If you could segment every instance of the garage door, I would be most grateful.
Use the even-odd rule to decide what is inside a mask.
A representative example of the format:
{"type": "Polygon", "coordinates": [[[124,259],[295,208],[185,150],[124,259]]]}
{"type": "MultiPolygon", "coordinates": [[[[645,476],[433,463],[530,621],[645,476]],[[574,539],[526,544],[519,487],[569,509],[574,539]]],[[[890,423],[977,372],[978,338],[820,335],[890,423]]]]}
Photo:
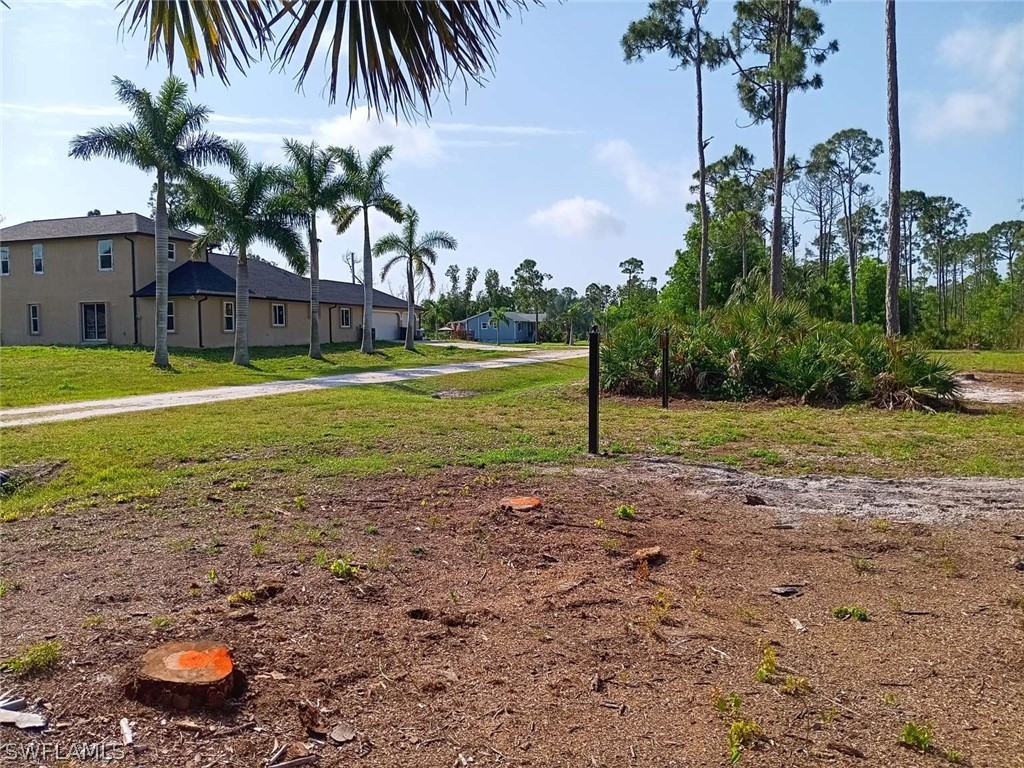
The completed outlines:
{"type": "Polygon", "coordinates": [[[398,313],[388,310],[379,310],[375,309],[373,313],[373,327],[376,332],[376,339],[381,340],[397,340],[399,337],[399,324],[398,313]]]}

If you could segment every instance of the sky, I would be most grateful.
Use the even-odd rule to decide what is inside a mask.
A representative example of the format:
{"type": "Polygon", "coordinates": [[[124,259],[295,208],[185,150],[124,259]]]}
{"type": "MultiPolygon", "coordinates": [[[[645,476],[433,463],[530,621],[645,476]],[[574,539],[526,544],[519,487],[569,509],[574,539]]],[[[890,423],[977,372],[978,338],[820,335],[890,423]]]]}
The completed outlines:
{"type": "MultiPolygon", "coordinates": [[[[645,14],[645,2],[567,2],[532,8],[502,27],[494,73],[483,87],[458,88],[436,102],[430,122],[379,121],[359,105],[330,104],[322,89],[327,77],[319,59],[302,92],[296,90],[293,70],[273,71],[267,62],[233,75],[229,86],[210,76],[197,82],[190,98],[213,109],[211,130],[246,143],[254,160],[280,162],[283,135],[368,150],[387,142],[396,148],[388,173],[392,191],[419,211],[423,229],[445,229],[459,240],[457,252],[440,254],[438,279],[450,263],[481,269],[496,268],[506,284],[523,258],[533,258],[556,287],[622,282],[619,262],[636,256],[660,285],[689,224],[690,177],[696,168],[694,83],[692,70],[676,70],[662,54],[627,66],[618,43],[630,21],[645,14]]],[[[7,223],[84,214],[91,209],[147,212],[152,177],[111,160],[77,161],[66,156],[69,138],[92,127],[125,121],[110,84],[115,74],[155,91],[168,72],[164,61],[147,62],[144,38],[119,36],[116,3],[97,0],[9,0],[10,9],[0,7],[0,214],[7,223]]],[[[971,210],[971,229],[1018,217],[1024,183],[1024,3],[900,0],[898,26],[904,188],[951,196],[971,210]]],[[[799,156],[840,129],[857,126],[884,140],[886,97],[883,2],[839,0],[819,8],[827,39],[838,39],[840,50],[821,68],[825,88],[790,97],[788,149],[799,156]]],[[[728,66],[705,76],[705,128],[710,162],[742,143],[770,166],[770,126],[751,126],[737,103],[734,70],[728,66]]],[[[323,278],[349,279],[344,253],[362,250],[361,228],[337,236],[326,218],[321,224],[323,278]]],[[[708,26],[723,32],[731,22],[732,3],[713,0],[708,26]]],[[[396,227],[383,216],[370,218],[374,239],[396,227]]],[[[871,182],[884,195],[886,156],[871,182]]],[[[381,286],[403,294],[397,279],[381,286]]]]}

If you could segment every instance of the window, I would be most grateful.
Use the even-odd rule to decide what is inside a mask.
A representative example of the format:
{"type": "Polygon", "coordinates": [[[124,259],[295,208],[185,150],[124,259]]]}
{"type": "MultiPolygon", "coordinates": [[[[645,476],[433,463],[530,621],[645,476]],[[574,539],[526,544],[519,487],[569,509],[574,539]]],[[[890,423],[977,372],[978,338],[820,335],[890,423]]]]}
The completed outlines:
{"type": "Polygon", "coordinates": [[[167,332],[175,332],[176,330],[175,324],[174,305],[174,301],[167,301],[167,332]]]}
{"type": "Polygon", "coordinates": [[[339,308],[339,328],[347,328],[351,327],[351,312],[350,308],[339,308]]]}
{"type": "Polygon", "coordinates": [[[176,261],[176,246],[174,242],[168,241],[167,254],[168,261],[176,261]]]}
{"type": "Polygon", "coordinates": [[[224,332],[233,332],[235,329],[234,306],[234,302],[230,301],[223,301],[223,328],[224,332]]]}
{"type": "Polygon", "coordinates": [[[44,274],[43,246],[40,242],[32,245],[33,263],[33,272],[36,274],[44,274]]]}
{"type": "Polygon", "coordinates": [[[9,248],[3,246],[0,250],[0,275],[7,275],[10,273],[9,260],[9,248]]]}
{"type": "Polygon", "coordinates": [[[272,316],[272,327],[284,327],[286,324],[286,308],[284,304],[271,304],[272,316]]]}
{"type": "Polygon", "coordinates": [[[98,263],[98,267],[99,271],[113,271],[113,240],[99,240],[97,245],[98,263]]]}
{"type": "Polygon", "coordinates": [[[482,321],[481,324],[481,330],[485,330],[489,328],[489,324],[488,321],[482,321]]]}
{"type": "Polygon", "coordinates": [[[107,340],[106,315],[106,305],[102,303],[89,303],[82,305],[82,335],[83,341],[91,341],[102,342],[107,340]]]}
{"type": "Polygon", "coordinates": [[[28,304],[28,317],[29,335],[40,335],[40,321],[39,304],[28,304]]]}

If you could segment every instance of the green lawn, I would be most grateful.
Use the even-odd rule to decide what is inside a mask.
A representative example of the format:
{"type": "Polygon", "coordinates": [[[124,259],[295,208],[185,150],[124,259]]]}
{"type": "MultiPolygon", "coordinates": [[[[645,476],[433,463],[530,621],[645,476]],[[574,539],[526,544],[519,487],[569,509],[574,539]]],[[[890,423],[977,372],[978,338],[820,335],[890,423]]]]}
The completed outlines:
{"type": "MultiPolygon", "coordinates": [[[[570,464],[584,459],[586,447],[585,359],[425,379],[401,384],[328,390],[2,430],[0,465],[55,473],[45,482],[23,485],[3,502],[4,518],[111,502],[145,504],[147,495],[168,492],[182,505],[206,505],[209,493],[223,495],[224,502],[275,505],[342,477],[374,475],[394,483],[448,466],[513,466],[530,473],[536,464],[570,464]],[[451,388],[474,390],[480,394],[470,399],[434,399],[430,393],[451,388]]],[[[602,448],[613,455],[662,454],[700,461],[717,461],[773,473],[842,473],[878,476],[961,475],[1024,476],[1024,408],[995,408],[983,414],[887,412],[863,406],[831,409],[764,404],[684,403],[662,412],[653,401],[606,400],[602,404],[602,448]]]]}
{"type": "Polygon", "coordinates": [[[932,353],[945,360],[959,370],[966,372],[1001,372],[1024,373],[1024,350],[1000,350],[996,351],[982,350],[977,351],[969,350],[937,350],[932,353]]]}
{"type": "Polygon", "coordinates": [[[408,352],[402,345],[378,342],[374,356],[361,355],[356,344],[323,344],[324,361],[311,360],[306,354],[307,347],[255,347],[251,349],[251,365],[245,368],[229,364],[233,352],[229,349],[192,350],[188,349],[171,349],[171,370],[162,370],[151,366],[152,352],[141,348],[111,347],[49,347],[33,346],[0,348],[0,408],[104,398],[289,379],[483,359],[516,354],[514,349],[507,353],[418,344],[416,352],[408,352]]]}

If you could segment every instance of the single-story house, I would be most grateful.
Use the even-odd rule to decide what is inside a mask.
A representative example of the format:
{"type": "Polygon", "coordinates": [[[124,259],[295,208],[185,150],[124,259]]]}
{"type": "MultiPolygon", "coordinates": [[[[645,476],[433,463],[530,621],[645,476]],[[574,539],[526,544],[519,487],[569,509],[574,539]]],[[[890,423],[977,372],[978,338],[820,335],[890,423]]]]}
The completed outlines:
{"type": "Polygon", "coordinates": [[[536,321],[544,322],[546,314],[541,312],[538,317],[531,313],[507,311],[503,323],[492,322],[491,309],[457,322],[457,326],[465,330],[466,338],[485,343],[515,343],[534,342],[536,338],[536,321]]]}
{"type": "MultiPolygon", "coordinates": [[[[0,345],[153,345],[155,329],[155,240],[153,219],[136,213],[117,214],[30,221],[0,229],[0,345]]],[[[216,253],[191,254],[194,233],[171,228],[168,251],[168,344],[180,347],[224,347],[234,345],[235,309],[235,257],[216,253]]],[[[309,342],[309,280],[266,261],[250,260],[249,340],[252,345],[289,345],[309,342]]],[[[320,280],[320,320],[322,342],[358,341],[362,330],[363,288],[360,284],[320,280]]],[[[373,328],[377,340],[402,340],[407,322],[406,300],[375,290],[373,328]]]]}

